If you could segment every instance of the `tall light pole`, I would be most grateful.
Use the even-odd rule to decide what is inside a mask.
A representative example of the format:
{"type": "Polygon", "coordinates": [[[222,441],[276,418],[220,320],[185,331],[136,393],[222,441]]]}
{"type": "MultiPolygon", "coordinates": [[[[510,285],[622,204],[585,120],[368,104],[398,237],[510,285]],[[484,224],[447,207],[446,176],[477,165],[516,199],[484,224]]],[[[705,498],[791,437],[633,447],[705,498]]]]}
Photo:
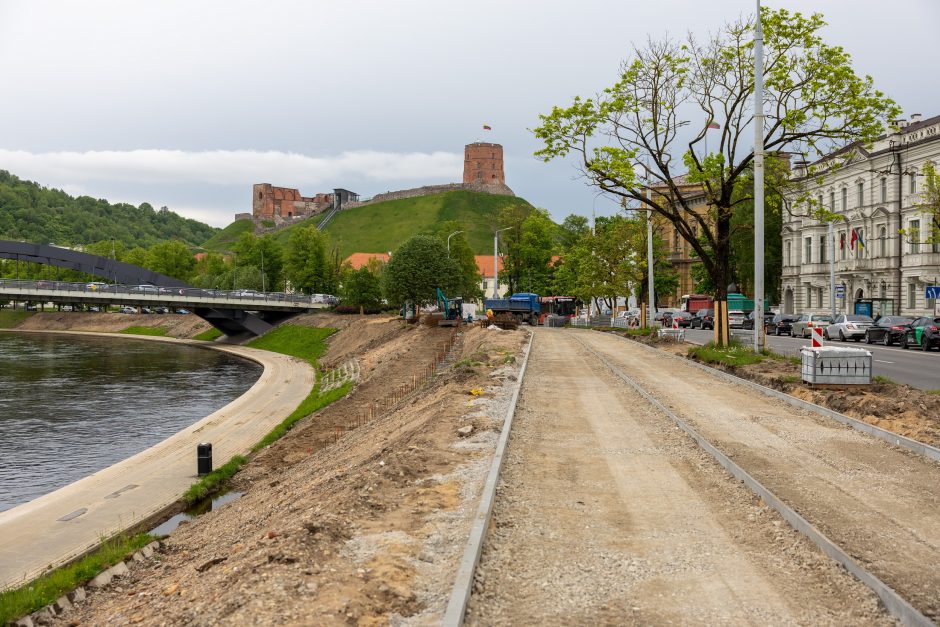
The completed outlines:
{"type": "Polygon", "coordinates": [[[448,259],[450,256],[450,240],[453,236],[465,232],[461,230],[457,230],[450,234],[447,238],[447,249],[448,259]]]}
{"type": "Polygon", "coordinates": [[[493,293],[492,298],[499,298],[498,291],[498,237],[500,232],[515,228],[511,226],[502,229],[494,230],[494,242],[493,265],[493,293]]]}
{"type": "Polygon", "coordinates": [[[754,329],[753,348],[755,352],[762,351],[764,343],[764,229],[764,110],[763,99],[763,40],[761,20],[761,1],[757,0],[756,4],[757,10],[755,32],[755,43],[754,128],[755,132],[754,145],[754,313],[754,329]]]}
{"type": "Polygon", "coordinates": [[[835,287],[835,250],[834,227],[832,220],[828,221],[828,231],[827,238],[829,241],[828,251],[829,259],[830,283],[830,296],[832,317],[834,321],[837,314],[836,308],[835,287]]]}
{"type": "Polygon", "coordinates": [[[650,208],[647,212],[647,255],[648,277],[648,302],[649,318],[646,325],[651,328],[656,314],[654,282],[653,236],[652,221],[653,212],[650,208]]]}
{"type": "Polygon", "coordinates": [[[233,252],[233,291],[237,290],[236,289],[237,262],[237,253],[233,252]]]}

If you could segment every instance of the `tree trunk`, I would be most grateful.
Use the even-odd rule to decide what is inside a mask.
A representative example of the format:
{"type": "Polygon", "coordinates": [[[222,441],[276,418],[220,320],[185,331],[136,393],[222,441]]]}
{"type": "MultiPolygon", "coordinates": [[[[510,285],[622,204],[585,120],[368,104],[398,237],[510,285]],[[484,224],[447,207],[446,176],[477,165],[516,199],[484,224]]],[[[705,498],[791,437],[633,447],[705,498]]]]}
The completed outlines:
{"type": "Polygon", "coordinates": [[[719,209],[716,224],[716,245],[714,249],[714,266],[711,277],[715,285],[714,324],[714,334],[713,341],[716,346],[727,346],[730,342],[731,334],[728,320],[727,289],[730,282],[731,270],[729,266],[730,246],[730,210],[723,210],[719,209]]]}

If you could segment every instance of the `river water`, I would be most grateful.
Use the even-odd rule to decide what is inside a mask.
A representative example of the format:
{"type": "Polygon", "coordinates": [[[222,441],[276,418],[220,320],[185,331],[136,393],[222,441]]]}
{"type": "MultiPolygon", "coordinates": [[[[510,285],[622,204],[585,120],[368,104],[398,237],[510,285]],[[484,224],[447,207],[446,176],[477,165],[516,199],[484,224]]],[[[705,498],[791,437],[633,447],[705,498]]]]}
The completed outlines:
{"type": "Polygon", "coordinates": [[[262,373],[262,366],[212,350],[131,339],[53,335],[0,333],[0,512],[62,487],[152,446],[226,405],[250,388],[262,373]]]}

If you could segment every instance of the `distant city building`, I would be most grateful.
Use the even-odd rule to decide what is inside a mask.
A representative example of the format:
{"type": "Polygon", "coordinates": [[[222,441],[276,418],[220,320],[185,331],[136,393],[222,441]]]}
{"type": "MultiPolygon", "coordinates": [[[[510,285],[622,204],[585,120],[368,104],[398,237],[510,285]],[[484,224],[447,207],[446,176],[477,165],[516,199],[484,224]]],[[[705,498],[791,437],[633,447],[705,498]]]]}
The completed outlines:
{"type": "Polygon", "coordinates": [[[321,193],[311,197],[303,197],[297,189],[273,186],[267,182],[253,185],[252,215],[256,219],[291,219],[297,217],[307,217],[323,211],[333,206],[334,194],[326,193],[321,193]]]}
{"type": "Polygon", "coordinates": [[[784,213],[782,303],[784,312],[830,311],[834,295],[837,310],[842,312],[869,311],[873,314],[923,315],[934,312],[937,301],[925,298],[925,286],[940,285],[940,245],[923,243],[931,234],[930,219],[918,205],[923,201],[923,166],[928,161],[940,166],[940,116],[924,119],[916,113],[909,122],[897,120],[898,131],[881,136],[869,149],[855,143],[816,162],[814,174],[808,174],[808,163],[794,164],[793,177],[799,188],[788,195],[790,210],[784,213]],[[828,225],[812,217],[814,208],[800,198],[811,198],[815,204],[839,215],[840,220],[834,223],[834,244],[828,240],[828,225]],[[835,257],[836,295],[830,294],[829,260],[835,257]]]}
{"type": "Polygon", "coordinates": [[[493,186],[505,185],[505,179],[503,161],[503,147],[498,144],[478,142],[465,145],[465,156],[463,176],[463,184],[470,184],[474,183],[493,186]]]}
{"type": "MultiPolygon", "coordinates": [[[[484,298],[491,298],[493,293],[493,271],[494,257],[491,255],[476,255],[475,259],[481,278],[481,288],[484,294],[484,298]]],[[[508,284],[502,282],[498,282],[497,292],[500,297],[504,297],[508,292],[508,284]]],[[[496,256],[496,266],[497,274],[503,270],[503,260],[502,256],[496,256]]]]}
{"type": "Polygon", "coordinates": [[[382,264],[386,263],[390,260],[391,254],[389,253],[366,253],[358,252],[352,254],[346,258],[345,263],[348,263],[355,271],[369,264],[372,260],[376,260],[382,264]]]}

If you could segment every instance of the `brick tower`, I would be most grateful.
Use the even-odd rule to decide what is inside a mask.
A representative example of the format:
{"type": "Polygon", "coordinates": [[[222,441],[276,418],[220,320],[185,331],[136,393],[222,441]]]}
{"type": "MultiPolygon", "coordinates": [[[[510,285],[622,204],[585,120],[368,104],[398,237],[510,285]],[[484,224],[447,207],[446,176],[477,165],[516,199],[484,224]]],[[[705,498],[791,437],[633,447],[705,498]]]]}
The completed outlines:
{"type": "Polygon", "coordinates": [[[463,178],[463,184],[481,184],[487,186],[505,186],[505,180],[503,162],[503,148],[500,144],[478,142],[465,145],[465,158],[463,178]]]}

